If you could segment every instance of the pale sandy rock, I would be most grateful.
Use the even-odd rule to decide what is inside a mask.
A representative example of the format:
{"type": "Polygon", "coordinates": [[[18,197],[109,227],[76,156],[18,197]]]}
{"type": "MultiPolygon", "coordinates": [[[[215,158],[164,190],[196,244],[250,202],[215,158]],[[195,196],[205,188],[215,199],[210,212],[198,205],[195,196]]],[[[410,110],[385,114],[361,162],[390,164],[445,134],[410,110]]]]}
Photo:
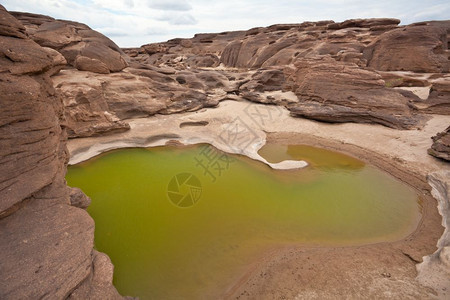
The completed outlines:
{"type": "Polygon", "coordinates": [[[447,299],[450,294],[448,288],[450,285],[450,206],[450,171],[446,170],[436,172],[432,173],[427,177],[428,181],[432,188],[432,194],[438,201],[438,206],[439,212],[442,216],[442,225],[444,226],[445,230],[443,234],[437,243],[438,249],[435,253],[425,257],[422,263],[417,265],[418,275],[418,280],[423,284],[431,287],[435,289],[441,299],[447,299]]]}

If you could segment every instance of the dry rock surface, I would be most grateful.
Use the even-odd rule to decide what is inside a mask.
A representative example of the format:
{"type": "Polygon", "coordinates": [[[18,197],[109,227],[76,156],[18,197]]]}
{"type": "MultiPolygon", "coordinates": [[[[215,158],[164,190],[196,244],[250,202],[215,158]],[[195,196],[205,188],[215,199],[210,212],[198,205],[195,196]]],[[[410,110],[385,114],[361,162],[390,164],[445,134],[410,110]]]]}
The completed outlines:
{"type": "MultiPolygon", "coordinates": [[[[449,45],[450,21],[433,21],[401,26],[398,19],[354,19],[338,23],[328,21],[280,24],[243,31],[199,34],[189,39],[174,39],[163,43],[149,44],[136,48],[120,49],[113,41],[83,24],[30,13],[7,12],[0,4],[0,299],[33,298],[117,299],[122,298],[112,284],[113,267],[107,255],[93,251],[94,223],[85,210],[91,200],[79,190],[67,187],[64,178],[69,157],[65,147],[67,138],[82,140],[125,137],[142,118],[161,120],[162,115],[191,112],[219,106],[221,101],[256,102],[290,110],[272,128],[276,132],[289,123],[292,129],[309,119],[327,123],[367,123],[343,132],[339,139],[341,144],[356,143],[361,138],[353,129],[364,128],[365,138],[372,138],[368,127],[394,131],[379,131],[387,144],[390,137],[420,149],[443,160],[428,156],[419,163],[425,166],[428,160],[437,161],[436,165],[447,164],[450,155],[449,128],[432,139],[411,141],[412,130],[425,131],[436,127],[441,131],[449,125],[450,105],[449,45]]],[[[283,261],[259,267],[260,272],[272,272],[267,280],[253,281],[256,277],[252,275],[247,283],[235,289],[243,298],[248,297],[248,284],[254,283],[253,296],[274,298],[280,296],[324,298],[352,292],[352,278],[363,276],[361,265],[372,269],[367,282],[378,276],[372,285],[359,290],[355,295],[378,297],[385,286],[394,291],[396,284],[374,259],[352,264],[353,277],[344,278],[346,289],[318,291],[329,279],[338,283],[340,269],[347,267],[337,260],[329,261],[334,277],[322,277],[300,296],[287,278],[297,271],[298,263],[312,256],[322,261],[330,256],[330,250],[337,257],[357,255],[360,260],[368,250],[362,249],[321,249],[308,252],[296,251],[290,257],[289,268],[283,268],[283,261]],[[283,290],[276,290],[281,279],[283,290]]],[[[431,290],[416,286],[414,264],[422,259],[419,254],[431,254],[436,248],[438,230],[427,236],[425,224],[419,234],[425,246],[415,250],[409,244],[400,252],[380,246],[369,251],[372,255],[387,256],[397,253],[393,261],[400,266],[396,281],[405,283],[395,296],[426,297],[434,294],[444,299],[446,282],[438,279],[448,275],[448,236],[448,229],[439,241],[437,251],[420,266],[422,282],[431,290]]],[[[436,198],[441,199],[440,210],[448,228],[448,172],[439,172],[428,178],[436,198]]],[[[236,115],[236,111],[208,120],[184,120],[184,128],[196,124],[222,126],[236,115]]],[[[397,157],[383,153],[382,145],[372,145],[390,161],[397,157]]],[[[325,130],[335,125],[321,124],[310,128],[325,130]]],[[[325,137],[330,140],[341,133],[333,131],[325,137]]],[[[305,278],[299,278],[301,284],[309,284],[305,278]]],[[[145,141],[152,139],[146,132],[145,141]]],[[[319,273],[300,273],[315,276],[319,273]]]]}
{"type": "Polygon", "coordinates": [[[429,149],[428,150],[429,154],[434,156],[445,160],[450,161],[450,127],[449,127],[444,131],[437,134],[437,135],[432,137],[433,143],[429,149]]]}
{"type": "Polygon", "coordinates": [[[71,205],[71,199],[77,199],[78,206],[85,206],[86,201],[81,201],[85,196],[80,190],[74,198],[64,179],[68,157],[65,131],[61,128],[64,106],[50,79],[50,75],[56,74],[66,63],[64,57],[53,49],[42,47],[27,36],[23,26],[0,5],[0,88],[1,92],[0,109],[0,286],[0,299],[62,299],[68,297],[80,286],[89,285],[85,300],[96,294],[112,295],[108,299],[121,298],[113,286],[108,274],[112,274],[112,266],[109,262],[109,269],[104,267],[109,261],[98,262],[101,256],[93,251],[94,223],[86,211],[71,205]],[[90,284],[96,276],[109,279],[109,285],[90,284]]]}

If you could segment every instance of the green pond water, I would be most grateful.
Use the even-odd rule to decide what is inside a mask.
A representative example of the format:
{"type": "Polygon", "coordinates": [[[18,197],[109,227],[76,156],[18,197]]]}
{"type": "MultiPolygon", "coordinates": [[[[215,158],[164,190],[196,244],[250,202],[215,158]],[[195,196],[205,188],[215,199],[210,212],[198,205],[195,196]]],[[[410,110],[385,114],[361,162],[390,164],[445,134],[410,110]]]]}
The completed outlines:
{"type": "Polygon", "coordinates": [[[303,159],[311,163],[306,169],[277,171],[263,164],[241,156],[224,154],[205,144],[180,148],[167,146],[145,149],[125,149],[113,151],[69,168],[66,178],[70,186],[80,187],[93,201],[88,211],[95,221],[95,248],[109,255],[115,267],[114,284],[122,295],[138,296],[142,299],[213,299],[218,297],[246,271],[252,263],[269,251],[286,246],[299,245],[313,246],[354,245],[398,240],[414,231],[420,219],[420,201],[414,190],[383,172],[360,161],[342,154],[307,146],[265,145],[259,153],[272,163],[287,159],[303,159]]]}

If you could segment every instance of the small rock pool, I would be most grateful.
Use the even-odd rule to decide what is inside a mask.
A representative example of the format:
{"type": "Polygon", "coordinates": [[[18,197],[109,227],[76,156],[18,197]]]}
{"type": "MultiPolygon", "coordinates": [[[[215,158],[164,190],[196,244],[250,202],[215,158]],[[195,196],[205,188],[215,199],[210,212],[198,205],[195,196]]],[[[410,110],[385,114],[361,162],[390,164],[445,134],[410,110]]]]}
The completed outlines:
{"type": "Polygon", "coordinates": [[[395,241],[405,237],[414,231],[421,219],[421,204],[418,196],[412,188],[376,168],[343,154],[303,145],[266,145],[258,153],[273,163],[285,160],[305,160],[310,164],[306,168],[294,170],[274,170],[264,164],[242,156],[226,154],[207,144],[184,147],[167,146],[144,149],[133,148],[111,151],[90,160],[68,168],[67,179],[69,185],[79,187],[93,200],[88,211],[95,221],[95,248],[109,255],[115,267],[114,283],[120,293],[145,299],[210,299],[219,297],[266,253],[283,247],[298,246],[346,246],[395,241]]]}

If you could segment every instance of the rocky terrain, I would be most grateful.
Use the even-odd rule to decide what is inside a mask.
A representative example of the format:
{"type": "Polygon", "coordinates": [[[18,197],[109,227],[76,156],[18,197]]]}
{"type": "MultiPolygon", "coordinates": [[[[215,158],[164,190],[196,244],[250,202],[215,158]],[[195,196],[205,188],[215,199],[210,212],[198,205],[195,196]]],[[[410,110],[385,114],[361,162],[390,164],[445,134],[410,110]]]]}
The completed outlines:
{"type": "Polygon", "coordinates": [[[49,47],[61,53],[72,68],[67,68],[53,77],[56,90],[63,95],[69,137],[83,137],[127,130],[128,126],[126,120],[130,118],[197,110],[204,107],[213,107],[223,100],[245,100],[286,106],[295,116],[330,122],[378,123],[392,128],[405,129],[420,128],[426,120],[428,113],[449,114],[449,80],[446,74],[450,69],[448,43],[449,21],[420,23],[407,26],[398,26],[400,20],[392,19],[351,20],[340,23],[329,21],[276,25],[265,28],[254,28],[246,31],[211,34],[197,34],[193,39],[175,39],[164,43],[144,45],[140,48],[121,50],[107,38],[79,23],[57,20],[48,17],[23,13],[12,14],[23,23],[30,38],[43,47],[49,47]]]}
{"type": "MultiPolygon", "coordinates": [[[[422,131],[428,120],[437,115],[450,116],[450,21],[432,21],[403,26],[395,19],[358,19],[337,23],[329,21],[281,24],[244,31],[196,35],[190,39],[175,39],[162,43],[144,45],[139,48],[121,49],[106,37],[83,24],[29,13],[7,12],[0,4],[0,167],[0,295],[1,299],[22,298],[41,298],[112,299],[121,297],[112,285],[113,268],[107,256],[93,250],[94,223],[84,209],[90,201],[80,190],[67,187],[64,178],[69,155],[66,149],[67,138],[82,138],[121,134],[129,131],[137,118],[196,111],[204,108],[220,106],[220,101],[254,102],[285,107],[293,118],[315,120],[328,123],[363,123],[395,129],[407,135],[413,130],[422,131]]],[[[443,161],[450,160],[449,127],[425,142],[430,147],[428,153],[443,161]]],[[[437,198],[441,199],[441,214],[448,214],[448,172],[430,178],[437,198]]],[[[434,256],[426,261],[448,263],[448,238],[444,238],[434,256]]],[[[444,268],[442,276],[448,276],[444,268]]]]}
{"type": "Polygon", "coordinates": [[[104,298],[121,298],[112,285],[112,265],[107,256],[93,250],[94,222],[85,210],[77,207],[86,207],[87,197],[78,190],[67,187],[64,179],[68,157],[66,146],[67,135],[64,129],[64,106],[60,96],[55,90],[50,76],[55,74],[66,65],[66,59],[56,50],[41,46],[29,38],[23,25],[0,5],[0,88],[1,92],[0,111],[0,268],[0,299],[58,299],[67,298],[86,299],[100,295],[104,298]]]}

